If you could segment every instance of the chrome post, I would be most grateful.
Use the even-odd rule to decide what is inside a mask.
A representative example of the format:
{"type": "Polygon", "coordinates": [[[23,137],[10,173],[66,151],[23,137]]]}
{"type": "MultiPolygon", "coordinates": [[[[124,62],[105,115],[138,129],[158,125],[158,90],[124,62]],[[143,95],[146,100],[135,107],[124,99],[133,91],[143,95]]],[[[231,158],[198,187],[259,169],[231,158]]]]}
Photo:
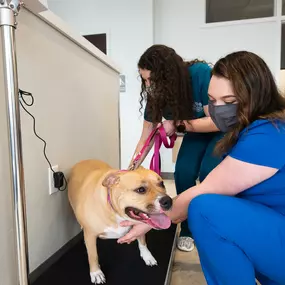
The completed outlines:
{"type": "Polygon", "coordinates": [[[4,75],[4,82],[5,96],[7,109],[8,132],[10,147],[10,161],[11,167],[12,189],[13,206],[15,226],[16,248],[17,253],[18,285],[28,285],[29,265],[27,240],[26,217],[26,204],[25,199],[24,176],[22,153],[21,131],[20,114],[18,90],[19,92],[18,83],[17,64],[15,42],[15,32],[17,24],[16,19],[22,4],[19,0],[0,0],[0,24],[2,48],[2,52],[4,75]]]}

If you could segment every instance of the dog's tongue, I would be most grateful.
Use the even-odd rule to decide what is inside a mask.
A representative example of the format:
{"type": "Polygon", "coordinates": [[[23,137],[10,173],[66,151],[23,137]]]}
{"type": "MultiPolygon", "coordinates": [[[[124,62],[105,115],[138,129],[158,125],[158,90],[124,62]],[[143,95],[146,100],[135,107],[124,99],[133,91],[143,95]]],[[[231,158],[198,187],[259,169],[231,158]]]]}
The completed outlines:
{"type": "Polygon", "coordinates": [[[161,214],[157,214],[149,215],[150,220],[153,226],[158,229],[168,229],[171,225],[171,221],[169,217],[162,213],[161,214]]]}

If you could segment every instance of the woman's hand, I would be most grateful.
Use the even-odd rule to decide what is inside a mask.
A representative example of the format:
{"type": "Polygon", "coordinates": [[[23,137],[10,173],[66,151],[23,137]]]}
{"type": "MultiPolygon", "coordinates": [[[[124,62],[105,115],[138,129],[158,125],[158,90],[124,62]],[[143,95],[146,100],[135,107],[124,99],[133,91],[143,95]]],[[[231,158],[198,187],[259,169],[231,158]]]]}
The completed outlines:
{"type": "Polygon", "coordinates": [[[162,124],[167,135],[168,136],[172,136],[176,131],[176,126],[175,126],[173,121],[171,120],[166,120],[162,122],[162,124]]]}
{"type": "Polygon", "coordinates": [[[153,228],[149,226],[149,225],[141,223],[142,224],[138,224],[134,222],[128,221],[124,221],[120,223],[120,226],[127,227],[132,226],[131,230],[123,237],[119,239],[118,238],[118,243],[122,244],[123,243],[127,243],[129,244],[134,241],[139,237],[146,234],[148,232],[153,228]]]}
{"type": "Polygon", "coordinates": [[[145,120],[144,120],[142,133],[139,141],[136,147],[135,151],[131,160],[128,167],[129,170],[133,170],[138,168],[143,162],[145,158],[148,154],[152,147],[154,142],[154,139],[151,141],[149,146],[147,147],[139,160],[135,165],[133,163],[134,159],[136,156],[141,150],[145,144],[146,141],[153,130],[157,128],[157,124],[152,123],[145,120]]]}
{"type": "Polygon", "coordinates": [[[176,196],[173,200],[173,205],[170,211],[165,212],[166,215],[171,219],[173,223],[177,224],[182,222],[187,219],[188,209],[188,204],[187,199],[185,203],[185,197],[182,196],[184,196],[183,193],[178,196],[176,196]]]}

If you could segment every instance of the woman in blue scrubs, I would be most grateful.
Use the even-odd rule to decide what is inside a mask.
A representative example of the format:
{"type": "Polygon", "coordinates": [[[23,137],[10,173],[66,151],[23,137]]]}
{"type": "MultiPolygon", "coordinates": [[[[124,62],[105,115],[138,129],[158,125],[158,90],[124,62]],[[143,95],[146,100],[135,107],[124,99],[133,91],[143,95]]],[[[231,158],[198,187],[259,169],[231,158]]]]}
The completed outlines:
{"type": "Polygon", "coordinates": [[[209,110],[211,118],[221,130],[227,132],[224,138],[217,144],[216,151],[224,156],[224,160],[206,177],[202,183],[185,191],[176,198],[172,211],[168,213],[174,222],[180,222],[188,218],[188,224],[191,229],[198,251],[203,271],[208,284],[213,285],[227,284],[236,285],[255,285],[255,277],[264,285],[285,284],[285,98],[281,96],[273,77],[266,63],[258,56],[249,52],[242,51],[230,54],[218,61],[212,71],[212,76],[209,87],[209,110]]]}
{"type": "MultiPolygon", "coordinates": [[[[221,161],[221,157],[213,155],[213,151],[217,142],[223,135],[215,125],[209,115],[208,108],[208,90],[211,73],[211,68],[206,62],[195,60],[186,63],[172,48],[162,45],[153,45],[144,52],[138,63],[139,72],[142,80],[141,91],[141,104],[146,101],[142,134],[136,148],[134,156],[141,150],[152,130],[164,119],[163,125],[166,131],[167,135],[171,135],[178,130],[185,133],[178,155],[175,167],[175,182],[178,195],[186,189],[195,186],[198,178],[201,183],[211,170],[217,166],[221,161]]],[[[187,221],[183,221],[181,225],[181,230],[177,245],[180,250],[185,251],[193,251],[194,245],[191,232],[188,227],[187,221]]],[[[136,166],[140,165],[152,146],[151,144],[144,156],[136,166]]],[[[130,163],[132,167],[133,158],[130,163]]]]}

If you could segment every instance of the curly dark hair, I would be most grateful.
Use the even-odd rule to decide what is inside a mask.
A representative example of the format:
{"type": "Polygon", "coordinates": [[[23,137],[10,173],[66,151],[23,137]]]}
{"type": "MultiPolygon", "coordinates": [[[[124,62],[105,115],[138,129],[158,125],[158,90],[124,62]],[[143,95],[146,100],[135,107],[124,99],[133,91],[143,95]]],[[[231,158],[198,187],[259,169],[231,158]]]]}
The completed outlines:
{"type": "Polygon", "coordinates": [[[253,121],[260,119],[269,119],[274,125],[276,121],[285,121],[285,99],[281,94],[276,84],[273,76],[269,68],[262,58],[252,52],[242,51],[232,53],[221,59],[215,64],[212,70],[212,75],[215,76],[228,79],[231,82],[234,94],[236,97],[238,105],[237,118],[238,116],[238,124],[235,125],[232,130],[225,135],[224,138],[217,143],[215,151],[218,154],[225,154],[236,144],[239,135],[242,130],[247,128],[253,121]]]}
{"type": "Polygon", "coordinates": [[[146,112],[152,118],[152,122],[156,123],[161,121],[163,114],[163,109],[167,106],[171,112],[174,122],[181,120],[189,120],[193,118],[193,100],[191,79],[189,75],[188,67],[196,62],[200,60],[194,60],[190,62],[186,62],[176,53],[174,49],[163,45],[153,45],[145,51],[138,61],[138,69],[150,70],[151,93],[147,90],[145,82],[142,77],[140,97],[140,113],[143,107],[143,102],[147,101],[146,112]]]}

